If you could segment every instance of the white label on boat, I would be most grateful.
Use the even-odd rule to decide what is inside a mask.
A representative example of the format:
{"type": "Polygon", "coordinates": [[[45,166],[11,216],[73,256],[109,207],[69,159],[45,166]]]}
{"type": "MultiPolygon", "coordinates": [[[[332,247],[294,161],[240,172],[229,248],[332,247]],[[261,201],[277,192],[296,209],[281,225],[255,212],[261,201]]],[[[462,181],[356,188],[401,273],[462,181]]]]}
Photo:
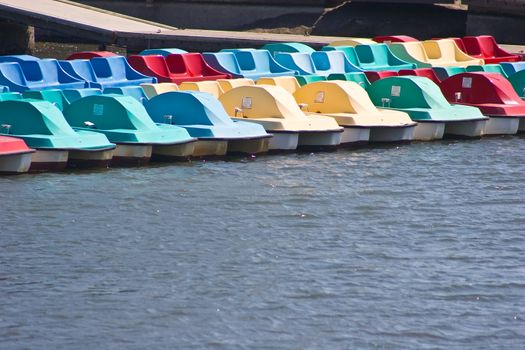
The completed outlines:
{"type": "Polygon", "coordinates": [[[93,114],[99,116],[103,115],[104,111],[104,105],[100,104],[94,104],[93,109],[93,114]]]}
{"type": "Polygon", "coordinates": [[[401,91],[401,87],[399,86],[392,86],[391,91],[391,96],[400,96],[401,91]]]}
{"type": "Polygon", "coordinates": [[[314,102],[317,103],[324,103],[325,96],[325,92],[323,91],[318,91],[316,94],[314,102]]]}
{"type": "Polygon", "coordinates": [[[470,77],[464,77],[462,80],[462,87],[465,88],[471,88],[472,86],[472,78],[470,77]]]}
{"type": "Polygon", "coordinates": [[[242,102],[242,108],[245,109],[251,109],[252,107],[252,98],[250,97],[243,97],[242,102]]]}

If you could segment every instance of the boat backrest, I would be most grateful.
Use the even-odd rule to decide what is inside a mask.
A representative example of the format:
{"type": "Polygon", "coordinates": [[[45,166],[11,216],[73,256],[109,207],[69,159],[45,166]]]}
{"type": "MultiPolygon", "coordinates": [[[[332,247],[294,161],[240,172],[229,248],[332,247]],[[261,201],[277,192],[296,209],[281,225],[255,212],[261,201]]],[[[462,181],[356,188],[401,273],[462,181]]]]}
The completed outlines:
{"type": "Polygon", "coordinates": [[[216,53],[204,53],[203,57],[208,64],[214,68],[220,71],[225,71],[229,73],[237,74],[238,75],[242,75],[241,69],[234,53],[232,52],[220,52],[216,53]]]}
{"type": "Polygon", "coordinates": [[[128,57],[128,62],[132,67],[140,72],[153,74],[159,77],[169,77],[170,71],[168,67],[164,56],[158,55],[150,55],[146,56],[136,55],[132,55],[128,57]]]}
{"type": "Polygon", "coordinates": [[[23,86],[27,86],[28,84],[21,67],[19,63],[13,62],[7,62],[5,63],[0,63],[0,84],[9,86],[10,82],[23,86]]]}
{"type": "Polygon", "coordinates": [[[355,65],[359,67],[361,63],[355,48],[360,45],[356,45],[355,47],[351,46],[324,46],[321,51],[333,51],[335,50],[344,52],[345,55],[350,62],[355,65]]]}
{"type": "Polygon", "coordinates": [[[82,89],[66,89],[62,90],[63,94],[68,102],[68,104],[70,104],[77,100],[87,96],[95,95],[99,95],[102,94],[102,90],[101,90],[97,88],[84,88],[82,89]]]}
{"type": "Polygon", "coordinates": [[[63,60],[59,61],[61,68],[70,75],[78,79],[81,79],[88,82],[97,82],[97,77],[89,60],[85,59],[81,59],[77,60],[69,60],[71,61],[63,60]]]}
{"type": "Polygon", "coordinates": [[[297,53],[280,53],[276,54],[275,58],[277,62],[284,67],[288,69],[298,71],[302,74],[315,74],[316,70],[312,59],[310,53],[295,52],[297,53]]]}

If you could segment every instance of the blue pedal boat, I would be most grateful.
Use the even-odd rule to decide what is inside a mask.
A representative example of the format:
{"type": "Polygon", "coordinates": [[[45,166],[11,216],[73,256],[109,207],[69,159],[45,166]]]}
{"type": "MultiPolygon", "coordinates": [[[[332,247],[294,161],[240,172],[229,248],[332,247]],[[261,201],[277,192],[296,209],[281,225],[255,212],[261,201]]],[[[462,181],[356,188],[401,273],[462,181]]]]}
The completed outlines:
{"type": "Polygon", "coordinates": [[[234,121],[229,117],[218,99],[208,93],[193,91],[175,91],[158,95],[145,102],[145,107],[151,117],[155,122],[172,124],[185,128],[191,136],[198,138],[195,148],[194,156],[221,156],[227,153],[256,154],[268,151],[269,138],[271,137],[262,126],[254,123],[241,121],[234,121]]]}

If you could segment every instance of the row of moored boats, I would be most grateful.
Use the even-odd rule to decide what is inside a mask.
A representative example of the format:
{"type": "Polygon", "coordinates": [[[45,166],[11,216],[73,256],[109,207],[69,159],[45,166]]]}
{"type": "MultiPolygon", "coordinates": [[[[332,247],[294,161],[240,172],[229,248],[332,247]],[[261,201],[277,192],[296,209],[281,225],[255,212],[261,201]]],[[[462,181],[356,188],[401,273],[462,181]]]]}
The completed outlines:
{"type": "MultiPolygon", "coordinates": [[[[293,76],[263,76],[256,78],[220,78],[207,80],[155,83],[156,79],[138,84],[118,84],[95,87],[46,86],[42,88],[16,90],[8,85],[0,95],[0,173],[59,170],[69,167],[101,167],[144,164],[150,161],[171,161],[219,157],[231,154],[251,155],[272,152],[292,151],[297,149],[323,150],[374,143],[388,143],[437,140],[444,138],[477,138],[489,135],[510,135],[525,131],[525,104],[503,76],[490,73],[464,72],[436,82],[423,76],[389,76],[370,83],[363,72],[345,72],[335,80],[313,79],[309,82],[293,76]]],[[[129,65],[122,68],[134,70],[129,65]]]]}

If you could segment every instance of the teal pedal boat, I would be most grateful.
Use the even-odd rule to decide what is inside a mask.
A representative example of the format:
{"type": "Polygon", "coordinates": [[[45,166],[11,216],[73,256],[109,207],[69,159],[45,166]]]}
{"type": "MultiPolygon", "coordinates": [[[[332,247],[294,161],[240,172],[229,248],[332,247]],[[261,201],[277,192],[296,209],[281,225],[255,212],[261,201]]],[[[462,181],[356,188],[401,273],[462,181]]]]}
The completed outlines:
{"type": "Polygon", "coordinates": [[[159,161],[186,160],[193,154],[196,138],[191,137],[185,129],[177,126],[164,124],[156,124],[150,117],[142,104],[130,96],[111,94],[85,96],[65,107],[64,114],[68,123],[77,130],[88,130],[104,134],[109,140],[117,145],[111,165],[141,165],[147,163],[150,159],[159,161]]]}
{"type": "Polygon", "coordinates": [[[229,117],[218,99],[208,93],[193,91],[175,91],[158,95],[143,104],[154,122],[176,125],[185,128],[192,137],[198,138],[193,155],[198,157],[217,156],[222,156],[227,153],[248,154],[267,153],[270,136],[261,125],[244,121],[234,121],[229,117]]]}
{"type": "Polygon", "coordinates": [[[371,84],[367,91],[372,101],[375,105],[384,109],[392,109],[408,113],[412,120],[418,123],[415,130],[414,139],[425,141],[446,138],[477,138],[481,137],[488,118],[484,116],[478,108],[469,106],[452,105],[446,100],[438,86],[433,82],[425,77],[411,76],[396,76],[378,80],[371,84]]]}
{"type": "Polygon", "coordinates": [[[91,131],[73,130],[57,107],[46,101],[27,99],[0,101],[0,116],[1,134],[22,138],[28,146],[36,150],[33,156],[29,171],[50,171],[63,170],[66,166],[75,167],[107,167],[113,155],[115,144],[109,142],[105,136],[91,131]]]}

